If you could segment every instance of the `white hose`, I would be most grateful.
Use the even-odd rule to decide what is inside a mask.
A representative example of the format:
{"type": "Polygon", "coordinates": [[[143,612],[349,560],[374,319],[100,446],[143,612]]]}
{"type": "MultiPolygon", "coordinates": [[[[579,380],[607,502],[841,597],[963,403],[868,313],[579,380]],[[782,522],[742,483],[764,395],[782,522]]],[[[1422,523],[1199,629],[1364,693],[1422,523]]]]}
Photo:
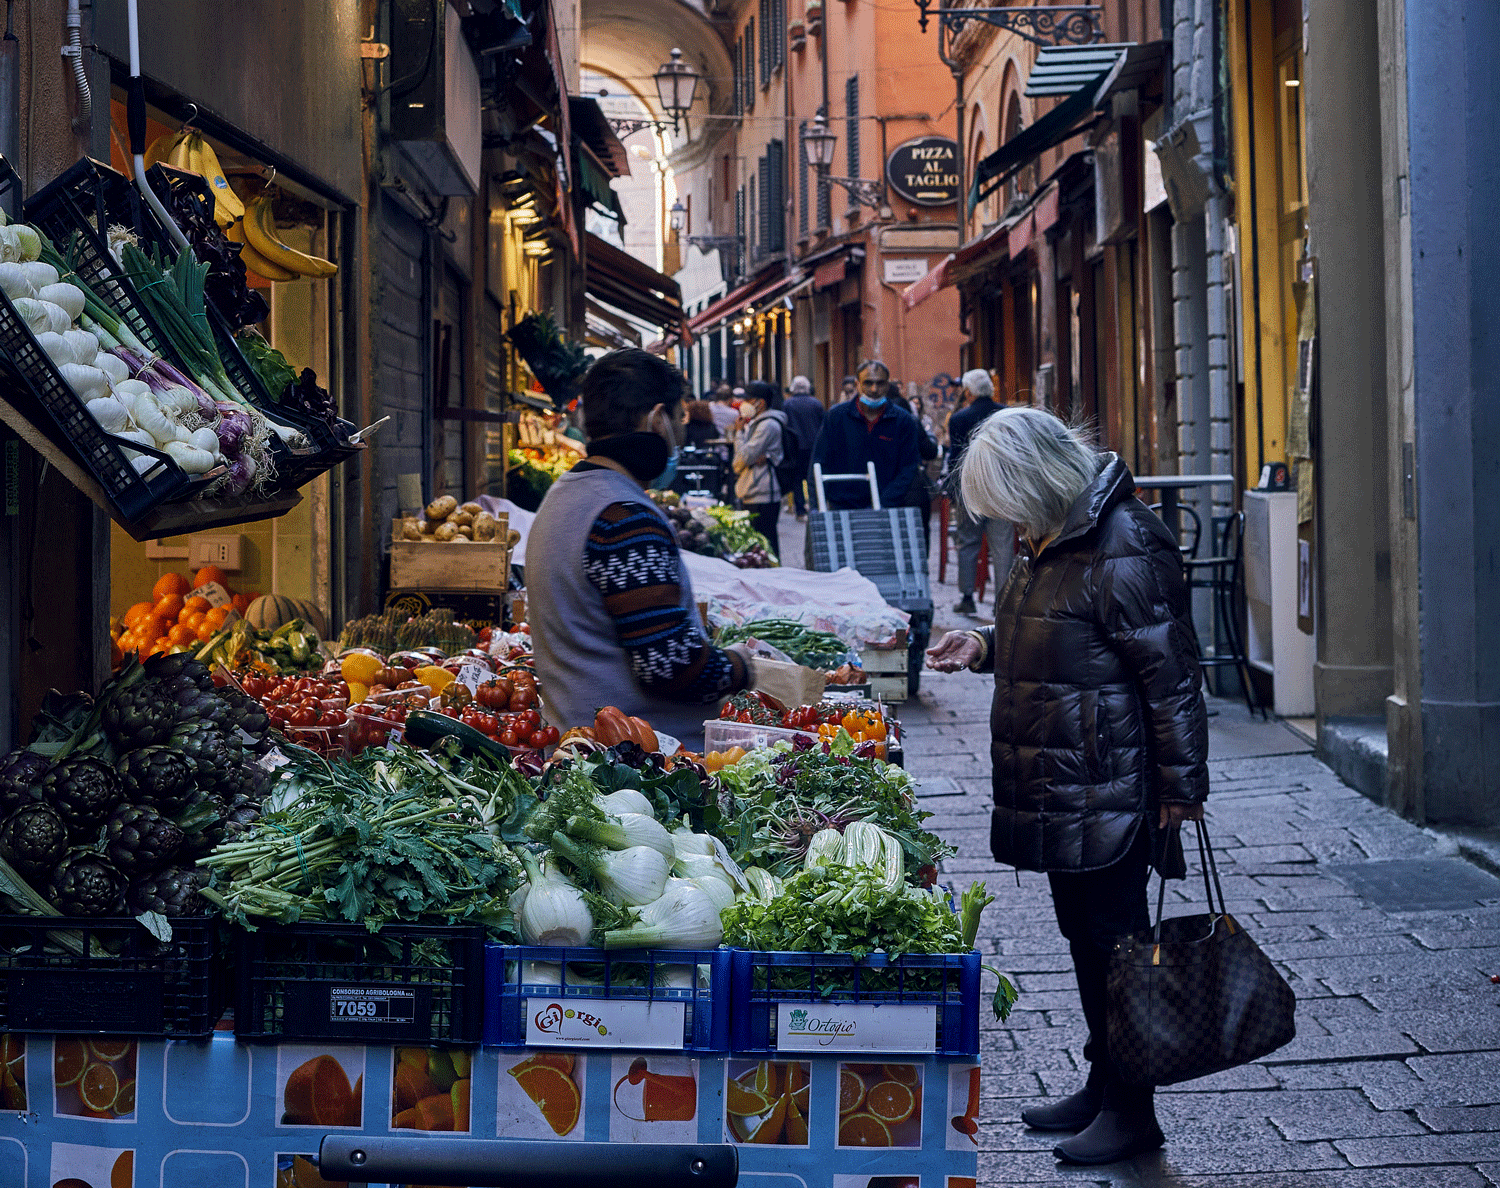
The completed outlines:
{"type": "MultiPolygon", "coordinates": [[[[142,195],[162,222],[168,233],[181,249],[190,249],[189,242],[146,180],[143,153],[135,153],[133,157],[135,177],[142,195]]],[[[141,78],[138,0],[127,0],[129,60],[131,79],[141,78]]]]}
{"type": "Polygon", "coordinates": [[[92,98],[83,58],[81,35],[81,16],[79,0],[69,0],[66,21],[68,43],[62,49],[63,56],[71,57],[79,99],[79,112],[76,125],[86,130],[91,121],[92,98]]]}

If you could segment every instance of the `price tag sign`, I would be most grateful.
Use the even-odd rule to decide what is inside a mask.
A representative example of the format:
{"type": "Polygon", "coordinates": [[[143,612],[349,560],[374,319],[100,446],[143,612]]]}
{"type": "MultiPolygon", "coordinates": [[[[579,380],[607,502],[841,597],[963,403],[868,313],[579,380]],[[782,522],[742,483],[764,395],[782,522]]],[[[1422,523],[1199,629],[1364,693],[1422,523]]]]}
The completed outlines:
{"type": "Polygon", "coordinates": [[[390,987],[330,986],[329,991],[329,1023],[378,1023],[411,1024],[416,1018],[416,996],[413,991],[390,987]]]}
{"type": "Polygon", "coordinates": [[[221,584],[214,582],[208,582],[193,589],[192,594],[207,599],[212,608],[216,608],[230,605],[232,601],[231,595],[221,584]]]}
{"type": "Polygon", "coordinates": [[[493,675],[487,666],[476,663],[464,664],[459,670],[455,680],[467,687],[471,694],[476,693],[480,684],[489,679],[493,675]]]}
{"type": "Polygon", "coordinates": [[[289,762],[288,758],[278,749],[274,747],[258,760],[258,765],[265,770],[273,771],[289,762]]]}
{"type": "Polygon", "coordinates": [[[387,736],[386,750],[391,751],[395,751],[402,741],[404,734],[404,730],[399,726],[395,726],[390,729],[387,736]]]}

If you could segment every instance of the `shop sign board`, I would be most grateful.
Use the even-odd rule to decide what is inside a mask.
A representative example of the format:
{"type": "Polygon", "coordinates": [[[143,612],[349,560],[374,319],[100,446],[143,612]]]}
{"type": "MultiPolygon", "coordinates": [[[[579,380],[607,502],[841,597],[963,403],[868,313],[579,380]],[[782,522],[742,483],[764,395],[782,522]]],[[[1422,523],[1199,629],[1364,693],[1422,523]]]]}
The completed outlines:
{"type": "Polygon", "coordinates": [[[924,256],[914,258],[886,258],[882,261],[884,282],[892,284],[908,284],[922,279],[928,273],[928,261],[924,256]]]}
{"type": "Polygon", "coordinates": [[[936,1006],[931,1004],[782,1003],[778,1008],[777,1051],[822,1052],[873,1052],[934,1053],[936,1048],[936,1006]]]}
{"type": "Polygon", "coordinates": [[[909,202],[921,206],[943,206],[957,202],[960,180],[957,168],[957,143],[949,138],[930,136],[913,139],[898,146],[889,154],[886,165],[887,182],[894,191],[909,202]]]}
{"type": "Polygon", "coordinates": [[[680,1049],[687,1005],[683,1002],[590,999],[586,1003],[550,998],[527,999],[524,1008],[527,1024],[526,1044],[539,1046],[560,1045],[608,1048],[680,1049]]]}

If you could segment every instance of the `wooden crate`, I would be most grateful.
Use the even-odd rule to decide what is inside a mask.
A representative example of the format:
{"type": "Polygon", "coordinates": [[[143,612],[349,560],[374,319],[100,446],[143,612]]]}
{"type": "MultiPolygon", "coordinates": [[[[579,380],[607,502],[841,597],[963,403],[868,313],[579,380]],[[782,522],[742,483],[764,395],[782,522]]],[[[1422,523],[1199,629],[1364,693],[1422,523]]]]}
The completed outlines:
{"type": "Polygon", "coordinates": [[[908,680],[904,671],[896,675],[878,676],[871,676],[869,681],[870,697],[889,703],[903,702],[908,699],[908,680]]]}
{"type": "Polygon", "coordinates": [[[465,590],[501,594],[508,587],[511,549],[508,539],[508,518],[501,514],[498,519],[497,535],[495,541],[460,544],[401,540],[402,519],[393,520],[390,587],[397,589],[444,590],[465,590]]]}
{"type": "Polygon", "coordinates": [[[904,640],[900,647],[887,649],[865,648],[859,654],[861,665],[866,673],[872,677],[879,676],[900,675],[904,677],[908,668],[908,650],[904,640]]]}

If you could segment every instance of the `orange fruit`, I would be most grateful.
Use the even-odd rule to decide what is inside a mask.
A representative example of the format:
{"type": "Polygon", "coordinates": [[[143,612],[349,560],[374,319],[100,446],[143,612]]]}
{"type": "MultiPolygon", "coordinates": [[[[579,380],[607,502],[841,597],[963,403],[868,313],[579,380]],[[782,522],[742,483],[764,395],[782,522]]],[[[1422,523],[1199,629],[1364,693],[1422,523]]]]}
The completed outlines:
{"type": "Polygon", "coordinates": [[[205,615],[205,623],[212,625],[215,630],[220,629],[232,610],[226,606],[221,606],[209,610],[205,615]]]}
{"type": "Polygon", "coordinates": [[[403,1060],[398,1063],[394,1078],[393,1102],[396,1112],[408,1110],[415,1106],[419,1100],[437,1093],[438,1089],[427,1074],[425,1067],[419,1069],[413,1064],[403,1060]]]}
{"type": "Polygon", "coordinates": [[[866,1089],[863,1079],[857,1074],[846,1068],[841,1068],[839,1080],[839,1111],[841,1115],[850,1114],[858,1110],[865,1100],[866,1089]]]}
{"type": "Polygon", "coordinates": [[[358,1108],[346,1073],[334,1056],[323,1054],[303,1063],[289,1076],[284,1089],[284,1107],[287,1122],[292,1124],[329,1126],[358,1124],[358,1108]],[[352,1115],[356,1115],[353,1123],[346,1120],[352,1115]]]}
{"type": "Polygon", "coordinates": [[[159,600],[168,595],[175,595],[182,596],[187,594],[189,590],[188,578],[182,574],[173,572],[164,574],[157,580],[152,589],[152,600],[159,600]]]}
{"type": "Polygon", "coordinates": [[[544,1118],[557,1135],[566,1136],[577,1126],[581,1109],[581,1096],[576,1082],[568,1075],[549,1065],[536,1065],[517,1075],[516,1079],[523,1090],[538,1106],[544,1118]]]}
{"type": "Polygon", "coordinates": [[[220,628],[206,617],[198,625],[196,631],[196,636],[199,641],[206,642],[214,636],[220,628]]]}
{"type": "Polygon", "coordinates": [[[122,1082],[113,1105],[113,1111],[117,1117],[127,1117],[133,1114],[136,1108],[136,1081],[133,1079],[122,1082]]]}
{"type": "Polygon", "coordinates": [[[206,617],[206,611],[184,610],[178,621],[178,625],[187,627],[196,633],[206,617]]]}
{"type": "Polygon", "coordinates": [[[172,624],[171,618],[153,612],[140,621],[134,629],[137,638],[144,643],[153,643],[167,632],[172,624]]]}
{"type": "Polygon", "coordinates": [[[457,1132],[467,1132],[470,1127],[471,1079],[463,1078],[454,1082],[450,1090],[453,1115],[453,1129],[457,1132]]]}
{"type": "Polygon", "coordinates": [[[82,1040],[58,1038],[54,1042],[54,1083],[58,1088],[71,1085],[78,1081],[88,1063],[88,1055],[82,1040]]]}
{"type": "Polygon", "coordinates": [[[232,597],[231,605],[234,610],[242,615],[247,611],[250,604],[254,599],[250,594],[237,594],[232,597]]]}
{"type": "Polygon", "coordinates": [[[139,648],[139,641],[133,631],[125,631],[115,643],[121,653],[122,661],[125,654],[137,652],[139,648]]]}
{"type": "Polygon", "coordinates": [[[892,1137],[886,1124],[869,1113],[855,1113],[844,1118],[840,1124],[838,1134],[838,1145],[846,1147],[854,1146],[885,1147],[892,1147],[892,1137]]]}
{"type": "Polygon", "coordinates": [[[196,641],[197,637],[196,632],[193,627],[179,623],[170,628],[166,637],[171,645],[187,645],[196,641]]]}
{"type": "Polygon", "coordinates": [[[739,1117],[755,1117],[766,1113],[771,1107],[771,1103],[760,1093],[736,1080],[731,1079],[728,1083],[726,1097],[726,1110],[731,1115],[739,1117]]]}
{"type": "Polygon", "coordinates": [[[193,590],[211,582],[227,587],[227,576],[224,570],[216,566],[210,565],[198,570],[191,585],[193,590]]]}
{"type": "Polygon", "coordinates": [[[393,1116],[392,1125],[394,1129],[418,1129],[418,1117],[416,1109],[412,1107],[398,1112],[393,1116]]]}
{"type": "Polygon", "coordinates": [[[804,1146],[808,1145],[809,1139],[806,1117],[799,1108],[795,1097],[788,1097],[788,1104],[785,1129],[785,1141],[791,1145],[804,1146]]]}
{"type": "Polygon", "coordinates": [[[538,1052],[508,1069],[511,1076],[518,1077],[528,1069],[539,1066],[550,1066],[571,1077],[577,1059],[571,1053],[557,1052],[538,1052]]]}
{"type": "Polygon", "coordinates": [[[207,598],[200,595],[192,595],[184,598],[184,608],[189,611],[206,612],[212,608],[212,605],[207,598]]]}
{"type": "Polygon", "coordinates": [[[119,1078],[112,1066],[102,1062],[94,1062],[85,1068],[78,1082],[79,1095],[85,1107],[95,1111],[107,1111],[113,1107],[120,1090],[119,1078]]]}
{"type": "Polygon", "coordinates": [[[916,1099],[911,1087],[900,1082],[885,1079],[872,1087],[866,1096],[865,1107],[868,1112],[888,1124],[896,1125],[911,1117],[916,1107],[916,1099]]]}
{"type": "Polygon", "coordinates": [[[134,1041],[125,1038],[100,1036],[91,1038],[86,1043],[96,1059],[107,1062],[114,1062],[124,1059],[131,1051],[134,1041]]]}
{"type": "Polygon", "coordinates": [[[428,1131],[443,1131],[452,1132],[454,1128],[454,1112],[452,1096],[446,1092],[427,1097],[419,1101],[414,1108],[417,1118],[417,1129],[428,1131]]]}
{"type": "Polygon", "coordinates": [[[176,619],[182,612],[184,605],[184,600],[181,595],[173,594],[162,597],[154,606],[153,613],[162,615],[170,619],[176,619]]]}
{"type": "Polygon", "coordinates": [[[127,629],[133,629],[145,618],[153,612],[154,602],[138,602],[130,607],[122,617],[121,622],[127,629]]]}
{"type": "Polygon", "coordinates": [[[111,1170],[110,1177],[110,1188],[132,1188],[133,1182],[133,1151],[125,1150],[116,1160],[111,1170]]]}
{"type": "Polygon", "coordinates": [[[154,642],[151,646],[148,652],[148,657],[163,654],[170,654],[175,645],[165,635],[154,642]]]}
{"type": "Polygon", "coordinates": [[[907,1064],[885,1064],[880,1066],[880,1071],[884,1079],[915,1087],[920,1084],[920,1075],[915,1065],[907,1064]]]}
{"type": "Polygon", "coordinates": [[[782,1096],[777,1101],[769,1116],[762,1122],[750,1136],[748,1141],[757,1144],[775,1144],[782,1141],[790,1101],[787,1096],[782,1096]]]}

